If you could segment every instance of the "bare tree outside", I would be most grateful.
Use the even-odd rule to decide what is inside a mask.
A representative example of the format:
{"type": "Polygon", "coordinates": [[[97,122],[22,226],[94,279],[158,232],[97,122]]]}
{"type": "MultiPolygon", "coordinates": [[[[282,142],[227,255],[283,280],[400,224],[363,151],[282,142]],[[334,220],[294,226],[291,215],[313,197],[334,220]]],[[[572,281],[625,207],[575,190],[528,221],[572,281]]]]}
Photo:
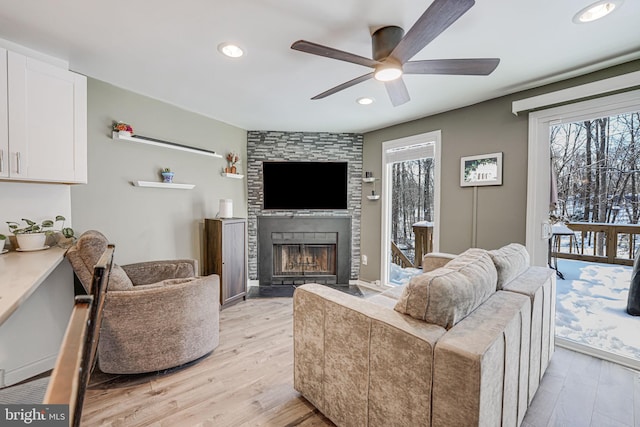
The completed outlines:
{"type": "MultiPolygon", "coordinates": [[[[553,126],[550,130],[550,143],[552,163],[557,178],[558,205],[551,214],[552,218],[568,222],[602,223],[609,224],[638,224],[640,217],[640,182],[639,178],[640,152],[638,145],[640,138],[640,112],[630,112],[624,114],[553,126]]],[[[595,255],[603,255],[607,243],[604,233],[588,233],[587,244],[595,255]]],[[[638,235],[634,235],[617,242],[619,252],[639,247],[638,235]]]]}
{"type": "Polygon", "coordinates": [[[392,189],[391,212],[392,223],[391,230],[392,240],[398,247],[410,260],[414,260],[415,250],[415,238],[412,225],[421,221],[433,221],[434,209],[434,168],[435,164],[433,158],[424,158],[422,159],[399,162],[392,164],[392,189]]]}

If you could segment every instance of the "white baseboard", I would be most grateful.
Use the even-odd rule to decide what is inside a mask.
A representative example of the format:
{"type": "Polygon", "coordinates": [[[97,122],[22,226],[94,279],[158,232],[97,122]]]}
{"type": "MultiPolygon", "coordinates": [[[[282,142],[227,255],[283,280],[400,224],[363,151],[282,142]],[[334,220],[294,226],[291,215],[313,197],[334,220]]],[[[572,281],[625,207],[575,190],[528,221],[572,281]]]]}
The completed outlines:
{"type": "Polygon", "coordinates": [[[569,340],[555,336],[555,342],[556,346],[582,353],[587,355],[614,363],[636,370],[640,371],[640,361],[635,359],[615,354],[599,349],[569,340]]]}
{"type": "Polygon", "coordinates": [[[10,386],[35,376],[52,369],[55,365],[57,356],[55,354],[40,360],[18,368],[11,371],[5,371],[3,381],[2,387],[10,386]]]}

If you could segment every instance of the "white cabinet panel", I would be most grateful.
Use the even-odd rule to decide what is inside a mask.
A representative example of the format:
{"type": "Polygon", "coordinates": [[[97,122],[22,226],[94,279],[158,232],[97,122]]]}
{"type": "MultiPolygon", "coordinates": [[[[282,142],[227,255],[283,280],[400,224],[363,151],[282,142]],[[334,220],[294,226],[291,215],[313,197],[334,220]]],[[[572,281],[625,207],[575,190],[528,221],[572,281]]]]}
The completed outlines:
{"type": "Polygon", "coordinates": [[[8,121],[7,98],[7,53],[6,49],[0,48],[0,178],[5,178],[9,176],[9,156],[8,133],[8,121]]]}
{"type": "Polygon", "coordinates": [[[87,181],[86,138],[86,77],[13,52],[8,52],[7,57],[8,83],[8,112],[9,178],[19,180],[49,182],[82,183],[87,181]]]}

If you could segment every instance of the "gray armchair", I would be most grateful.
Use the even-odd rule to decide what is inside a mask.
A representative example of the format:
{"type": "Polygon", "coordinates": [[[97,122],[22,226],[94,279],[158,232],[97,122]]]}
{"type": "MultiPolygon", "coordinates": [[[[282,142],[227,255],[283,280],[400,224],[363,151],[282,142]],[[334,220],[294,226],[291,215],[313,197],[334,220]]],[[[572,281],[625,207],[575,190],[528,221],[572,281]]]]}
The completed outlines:
{"type": "MultiPolygon", "coordinates": [[[[219,277],[215,275],[197,277],[197,260],[171,260],[146,262],[120,266],[113,264],[105,302],[98,349],[98,366],[104,373],[125,374],[151,372],[172,368],[195,360],[214,350],[219,342],[219,277]]],[[[92,269],[109,242],[103,234],[93,229],[82,234],[74,245],[67,250],[66,255],[76,275],[84,287],[89,293],[92,269]]]]}

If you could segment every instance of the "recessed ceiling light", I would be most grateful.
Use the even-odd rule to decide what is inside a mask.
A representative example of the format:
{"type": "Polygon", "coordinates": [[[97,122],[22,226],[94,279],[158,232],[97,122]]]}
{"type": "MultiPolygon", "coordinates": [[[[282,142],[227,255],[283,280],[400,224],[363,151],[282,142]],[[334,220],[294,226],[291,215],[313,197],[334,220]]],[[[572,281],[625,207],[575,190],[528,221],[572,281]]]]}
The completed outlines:
{"type": "Polygon", "coordinates": [[[374,101],[374,99],[369,97],[361,97],[357,99],[356,102],[361,105],[369,105],[373,103],[374,101]]]}
{"type": "Polygon", "coordinates": [[[236,45],[231,43],[225,42],[218,45],[218,51],[224,55],[233,58],[237,58],[243,56],[244,52],[240,47],[236,45]]]}
{"type": "Polygon", "coordinates": [[[622,0],[601,0],[586,7],[579,11],[573,18],[573,22],[578,24],[591,22],[602,18],[610,13],[622,4],[622,0]]]}

